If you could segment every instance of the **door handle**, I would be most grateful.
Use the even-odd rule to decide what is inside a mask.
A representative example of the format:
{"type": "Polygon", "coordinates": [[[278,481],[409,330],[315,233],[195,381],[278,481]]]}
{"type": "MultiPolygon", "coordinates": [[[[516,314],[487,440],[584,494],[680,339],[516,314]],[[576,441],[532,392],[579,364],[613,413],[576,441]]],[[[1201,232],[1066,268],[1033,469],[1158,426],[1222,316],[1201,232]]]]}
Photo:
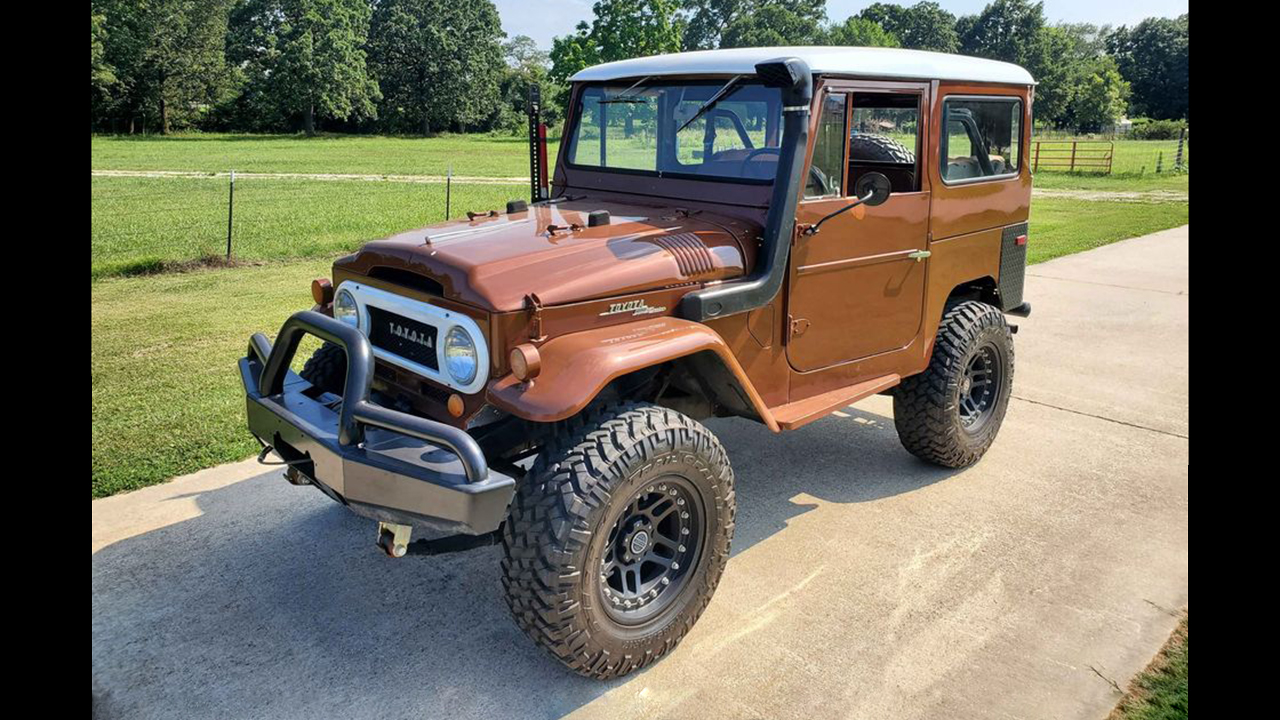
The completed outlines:
{"type": "Polygon", "coordinates": [[[917,250],[908,254],[908,258],[914,259],[918,262],[922,260],[931,256],[931,251],[925,250],[917,250]]]}

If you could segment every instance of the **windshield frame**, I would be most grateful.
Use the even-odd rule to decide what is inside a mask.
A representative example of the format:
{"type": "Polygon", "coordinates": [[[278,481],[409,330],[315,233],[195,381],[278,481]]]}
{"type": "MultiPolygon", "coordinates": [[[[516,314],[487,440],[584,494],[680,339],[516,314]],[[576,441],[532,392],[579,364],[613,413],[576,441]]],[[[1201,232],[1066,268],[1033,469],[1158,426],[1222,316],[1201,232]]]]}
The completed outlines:
{"type": "MultiPolygon", "coordinates": [[[[662,179],[673,179],[762,188],[770,188],[776,180],[776,174],[771,178],[757,178],[658,170],[650,170],[574,163],[571,159],[575,151],[579,127],[583,119],[583,100],[587,92],[593,89],[619,86],[626,88],[634,83],[634,79],[575,83],[571,98],[571,119],[562,135],[561,146],[561,164],[568,170],[615,175],[662,179]]],[[[657,86],[706,86],[719,89],[734,76],[708,77],[686,77],[678,76],[649,76],[634,84],[643,86],[630,91],[644,90],[657,86]]],[[[739,90],[755,86],[766,86],[755,76],[740,76],[731,92],[718,99],[716,105],[724,101],[730,101],[739,90]]],[[[778,131],[779,142],[782,138],[780,116],[778,131]]],[[[715,111],[714,105],[703,117],[715,111]]],[[[781,117],[781,95],[778,102],[781,117]]]]}

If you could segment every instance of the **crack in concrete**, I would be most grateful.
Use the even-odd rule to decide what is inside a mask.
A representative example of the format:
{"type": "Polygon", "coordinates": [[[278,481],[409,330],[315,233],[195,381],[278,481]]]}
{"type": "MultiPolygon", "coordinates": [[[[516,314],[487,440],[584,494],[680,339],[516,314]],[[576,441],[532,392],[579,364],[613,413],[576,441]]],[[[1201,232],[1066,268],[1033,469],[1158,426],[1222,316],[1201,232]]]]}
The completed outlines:
{"type": "Polygon", "coordinates": [[[1015,395],[1011,398],[1025,402],[1084,416],[1106,421],[1156,433],[1189,440],[1187,435],[1129,422],[1069,408],[1027,398],[1015,395]]]}
{"type": "Polygon", "coordinates": [[[1100,678],[1110,684],[1116,692],[1123,695],[1123,691],[1115,681],[1105,676],[1096,668],[1092,665],[1088,665],[1089,669],[1100,678]]]}

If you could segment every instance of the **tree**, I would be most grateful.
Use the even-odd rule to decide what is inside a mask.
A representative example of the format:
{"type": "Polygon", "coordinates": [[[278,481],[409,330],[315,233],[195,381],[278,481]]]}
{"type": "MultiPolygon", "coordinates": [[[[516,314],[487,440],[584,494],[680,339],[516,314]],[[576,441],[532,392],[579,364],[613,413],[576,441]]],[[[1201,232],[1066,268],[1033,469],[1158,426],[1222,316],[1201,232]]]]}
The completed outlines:
{"type": "Polygon", "coordinates": [[[894,34],[887,31],[879,24],[873,21],[856,16],[851,16],[843,23],[834,25],[828,30],[823,44],[843,46],[886,47],[901,47],[899,40],[894,34]]]}
{"type": "Polygon", "coordinates": [[[956,16],[942,9],[936,2],[919,2],[909,8],[894,4],[874,3],[863,10],[858,17],[877,23],[885,30],[896,37],[904,48],[953,53],[959,49],[959,40],[956,30],[956,16]]]}
{"type": "Polygon", "coordinates": [[[590,26],[585,22],[579,23],[574,34],[555,38],[550,55],[552,64],[551,77],[557,82],[562,82],[581,69],[599,63],[680,51],[683,24],[678,17],[676,0],[600,0],[593,5],[594,18],[590,26]]]}
{"type": "Polygon", "coordinates": [[[684,23],[684,31],[682,35],[682,49],[687,51],[713,49],[719,47],[722,34],[725,28],[747,5],[751,4],[750,0],[683,0],[681,7],[681,17],[684,23]]]}
{"type": "Polygon", "coordinates": [[[1096,132],[1113,125],[1125,112],[1130,91],[1129,83],[1123,79],[1113,58],[1103,55],[1091,60],[1080,84],[1076,86],[1071,111],[1075,127],[1082,132],[1096,132]]]}
{"type": "Polygon", "coordinates": [[[125,0],[100,0],[92,5],[91,14],[104,17],[95,33],[104,40],[102,56],[95,61],[95,74],[100,67],[110,67],[116,80],[112,111],[130,116],[154,111],[162,132],[169,132],[175,120],[186,123],[204,108],[219,100],[228,85],[224,49],[230,0],[149,0],[145,3],[125,0]]]}
{"type": "Polygon", "coordinates": [[[825,0],[756,0],[748,5],[744,5],[725,28],[720,46],[724,48],[821,44],[826,35],[823,25],[826,19],[825,0]]]}
{"type": "Polygon", "coordinates": [[[527,35],[518,35],[502,44],[504,57],[509,67],[527,72],[531,72],[537,69],[545,70],[549,61],[549,54],[539,49],[535,41],[527,35]]]}
{"type": "Polygon", "coordinates": [[[111,98],[111,86],[115,86],[115,70],[106,60],[106,15],[90,13],[90,99],[93,116],[95,120],[102,114],[102,108],[111,98]]]}
{"type": "Polygon", "coordinates": [[[1159,119],[1187,118],[1189,108],[1189,81],[1188,56],[1189,14],[1184,14],[1175,19],[1161,18],[1148,18],[1131,29],[1123,25],[1106,39],[1107,50],[1116,60],[1119,72],[1132,86],[1131,112],[1159,119]]]}
{"type": "Polygon", "coordinates": [[[460,129],[491,123],[501,111],[501,85],[505,69],[501,27],[495,6],[487,0],[462,3],[445,0],[382,0],[374,13],[370,35],[371,59],[385,101],[381,104],[384,126],[396,130],[418,129],[425,135],[434,128],[455,127],[460,129]]]}
{"type": "Polygon", "coordinates": [[[368,38],[371,10],[367,0],[247,0],[234,14],[229,40],[231,54],[245,75],[246,92],[259,108],[270,107],[283,118],[302,117],[304,130],[309,135],[315,134],[317,119],[377,118],[376,102],[382,95],[368,68],[365,47],[368,38]]]}
{"type": "Polygon", "coordinates": [[[566,88],[551,81],[548,70],[549,58],[548,53],[541,51],[533,40],[520,34],[503,45],[507,66],[501,84],[502,107],[501,115],[495,124],[508,131],[517,132],[525,128],[525,111],[528,99],[528,92],[531,85],[539,86],[543,101],[542,120],[550,126],[558,124],[562,117],[557,100],[566,88]]]}

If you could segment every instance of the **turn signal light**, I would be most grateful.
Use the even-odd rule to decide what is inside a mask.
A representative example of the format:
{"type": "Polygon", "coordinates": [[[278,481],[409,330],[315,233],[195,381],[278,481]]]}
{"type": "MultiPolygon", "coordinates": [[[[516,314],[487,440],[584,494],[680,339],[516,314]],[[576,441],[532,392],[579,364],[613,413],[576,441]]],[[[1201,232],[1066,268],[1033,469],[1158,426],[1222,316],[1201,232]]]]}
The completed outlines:
{"type": "Polygon", "coordinates": [[[311,293],[314,300],[317,304],[322,306],[327,305],[332,302],[334,295],[332,284],[330,280],[326,278],[315,278],[311,284],[311,293]]]}
{"type": "Polygon", "coordinates": [[[517,346],[510,351],[509,362],[512,372],[516,378],[523,382],[527,382],[537,376],[541,369],[541,361],[539,352],[534,345],[526,343],[517,346]]]}
{"type": "Polygon", "coordinates": [[[1018,246],[1025,246],[1027,243],[1027,235],[1023,234],[1025,235],[1020,235],[1015,238],[1015,244],[1018,246]]]}

